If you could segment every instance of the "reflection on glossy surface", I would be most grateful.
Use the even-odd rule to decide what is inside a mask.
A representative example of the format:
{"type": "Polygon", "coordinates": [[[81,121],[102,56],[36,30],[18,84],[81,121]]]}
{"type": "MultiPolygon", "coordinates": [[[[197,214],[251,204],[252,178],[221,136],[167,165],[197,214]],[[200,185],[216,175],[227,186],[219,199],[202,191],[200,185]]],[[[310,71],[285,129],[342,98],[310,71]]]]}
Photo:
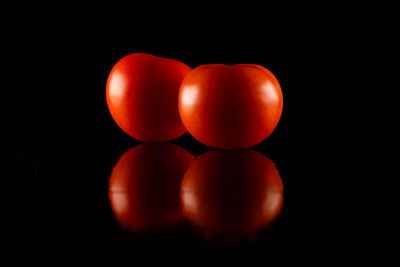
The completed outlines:
{"type": "Polygon", "coordinates": [[[204,235],[211,237],[221,234],[248,235],[271,225],[280,213],[283,202],[283,183],[274,163],[259,152],[248,150],[230,151],[216,150],[208,152],[200,156],[194,161],[185,174],[181,186],[181,199],[183,212],[192,223],[200,228],[204,235]]]}
{"type": "Polygon", "coordinates": [[[179,146],[169,143],[152,144],[146,143],[132,148],[123,154],[113,169],[109,183],[109,199],[116,219],[124,229],[137,232],[142,231],[150,231],[163,229],[174,225],[184,219],[181,210],[179,196],[179,188],[184,173],[194,158],[195,157],[179,146]]]}

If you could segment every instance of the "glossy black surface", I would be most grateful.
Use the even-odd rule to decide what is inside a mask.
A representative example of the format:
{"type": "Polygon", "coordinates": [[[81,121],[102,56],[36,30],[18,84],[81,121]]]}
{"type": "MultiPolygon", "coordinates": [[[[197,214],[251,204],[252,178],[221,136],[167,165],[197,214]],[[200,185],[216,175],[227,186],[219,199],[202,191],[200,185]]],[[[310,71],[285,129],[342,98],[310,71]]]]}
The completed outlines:
{"type": "MultiPolygon", "coordinates": [[[[1,239],[9,250],[22,251],[42,250],[101,251],[148,256],[168,255],[177,258],[184,256],[259,257],[266,260],[328,258],[350,255],[358,259],[376,258],[386,260],[398,249],[397,238],[398,189],[396,182],[399,176],[398,151],[399,124],[396,93],[399,82],[399,34],[396,27],[398,18],[390,9],[353,13],[346,11],[329,13],[325,10],[303,12],[278,8],[274,11],[257,3],[237,2],[233,4],[217,6],[204,3],[188,13],[179,5],[135,5],[131,7],[87,4],[60,8],[46,13],[40,6],[7,8],[14,20],[23,23],[7,27],[3,33],[6,46],[1,64],[2,79],[1,178],[2,184],[1,239]],[[228,235],[208,237],[186,220],[174,227],[156,231],[132,232],[121,229],[109,201],[109,177],[122,154],[140,144],[122,132],[111,119],[105,101],[105,82],[112,65],[124,55],[133,52],[144,52],[180,60],[192,67],[208,63],[253,63],[265,66],[273,72],[281,83],[284,96],[284,106],[282,118],[275,132],[266,140],[251,149],[274,162],[282,180],[284,191],[283,207],[279,216],[270,227],[249,235],[232,238],[228,235]]],[[[170,142],[198,157],[212,150],[186,134],[170,142]]]]}
{"type": "MultiPolygon", "coordinates": [[[[7,175],[3,178],[6,195],[6,208],[3,213],[7,227],[2,229],[9,238],[12,246],[29,248],[30,246],[60,250],[87,250],[100,249],[115,250],[136,249],[144,253],[159,253],[170,252],[178,255],[183,251],[187,253],[201,254],[210,250],[238,249],[244,253],[261,253],[265,250],[271,250],[271,254],[312,250],[327,253],[334,251],[384,251],[390,248],[388,242],[392,237],[391,225],[393,188],[389,187],[390,179],[394,179],[396,168],[390,166],[390,159],[377,158],[372,154],[345,154],[341,147],[327,152],[306,150],[300,151],[279,149],[264,143],[254,148],[255,152],[268,147],[263,153],[275,162],[283,181],[284,189],[284,202],[282,213],[272,228],[258,233],[250,239],[241,240],[221,247],[218,240],[205,238],[197,231],[193,230],[188,223],[162,231],[140,233],[123,231],[115,220],[109,200],[109,180],[111,172],[118,159],[127,149],[137,143],[126,136],[118,143],[107,138],[100,139],[91,135],[64,134],[64,142],[56,142],[50,137],[40,140],[38,145],[10,141],[7,146],[8,158],[3,162],[7,175]]],[[[197,156],[210,149],[192,140],[190,136],[186,135],[173,143],[187,142],[185,149],[197,156]]],[[[149,188],[146,193],[151,194],[149,188]]]]}

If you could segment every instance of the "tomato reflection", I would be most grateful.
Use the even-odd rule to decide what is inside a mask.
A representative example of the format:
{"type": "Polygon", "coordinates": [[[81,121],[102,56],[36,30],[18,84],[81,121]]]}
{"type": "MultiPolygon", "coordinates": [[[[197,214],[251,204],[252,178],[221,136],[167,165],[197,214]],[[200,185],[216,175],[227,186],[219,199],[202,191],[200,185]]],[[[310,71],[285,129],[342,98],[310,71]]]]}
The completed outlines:
{"type": "Polygon", "coordinates": [[[200,156],[194,161],[185,174],[181,186],[181,200],[183,212],[192,223],[199,228],[206,237],[212,237],[223,234],[236,236],[251,236],[251,234],[271,225],[280,213],[283,202],[283,183],[274,163],[259,152],[247,149],[235,151],[213,150],[200,156]]]}
{"type": "Polygon", "coordinates": [[[124,229],[136,232],[160,230],[175,225],[183,220],[180,203],[179,194],[180,183],[185,172],[194,158],[190,153],[178,146],[170,143],[163,143],[157,144],[145,143],[132,148],[123,154],[113,169],[109,183],[109,199],[116,219],[124,229]]]}

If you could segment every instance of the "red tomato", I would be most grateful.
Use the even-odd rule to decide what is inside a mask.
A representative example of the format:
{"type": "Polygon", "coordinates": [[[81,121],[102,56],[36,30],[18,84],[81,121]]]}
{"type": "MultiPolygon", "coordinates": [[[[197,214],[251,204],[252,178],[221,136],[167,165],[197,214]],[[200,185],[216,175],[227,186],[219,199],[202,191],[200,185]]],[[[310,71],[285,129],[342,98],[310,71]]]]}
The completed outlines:
{"type": "Polygon", "coordinates": [[[171,140],[178,137],[186,132],[179,116],[178,105],[178,93],[180,84],[187,73],[191,71],[190,67],[176,60],[158,57],[152,55],[141,53],[135,53],[126,56],[116,63],[112,69],[107,80],[106,93],[107,104],[112,116],[121,129],[132,137],[145,142],[159,142],[171,140]]]}
{"type": "Polygon", "coordinates": [[[183,212],[193,224],[199,227],[205,235],[212,237],[221,233],[240,234],[253,233],[271,225],[279,215],[283,204],[283,183],[274,163],[259,152],[247,149],[238,151],[216,150],[207,152],[194,161],[184,175],[181,186],[181,199],[183,212]]]}
{"type": "Polygon", "coordinates": [[[168,143],[156,144],[145,143],[132,148],[123,154],[113,169],[109,183],[109,199],[116,219],[124,229],[137,232],[159,230],[176,225],[184,219],[181,209],[179,196],[180,184],[184,174],[190,164],[194,158],[190,153],[176,145],[168,143]]]}
{"type": "Polygon", "coordinates": [[[259,65],[242,64],[232,65],[210,64],[197,67],[186,76],[181,85],[179,95],[179,110],[182,121],[189,133],[193,135],[197,140],[209,146],[228,149],[246,148],[257,144],[269,136],[277,125],[281,115],[283,106],[283,98],[281,89],[277,80],[269,70],[259,65]]]}

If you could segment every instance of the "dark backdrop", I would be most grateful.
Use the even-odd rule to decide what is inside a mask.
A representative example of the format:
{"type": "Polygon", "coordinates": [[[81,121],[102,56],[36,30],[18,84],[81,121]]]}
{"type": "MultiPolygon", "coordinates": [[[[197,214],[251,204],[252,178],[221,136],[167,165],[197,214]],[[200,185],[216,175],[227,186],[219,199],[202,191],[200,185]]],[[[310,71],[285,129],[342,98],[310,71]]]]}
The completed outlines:
{"type": "MultiPolygon", "coordinates": [[[[249,247],[240,247],[237,251],[301,251],[307,249],[327,252],[336,251],[387,251],[395,232],[392,204],[397,194],[392,184],[399,175],[397,160],[399,125],[398,113],[399,49],[400,45],[397,14],[393,8],[372,7],[355,11],[345,7],[288,6],[276,7],[268,2],[234,1],[223,4],[199,1],[183,4],[136,3],[132,1],[129,5],[85,3],[76,6],[39,4],[4,7],[2,19],[2,96],[1,100],[3,162],[6,175],[5,184],[8,199],[4,213],[5,230],[16,247],[28,247],[37,243],[46,248],[75,248],[108,247],[113,241],[122,247],[139,246],[121,240],[111,222],[104,219],[109,209],[106,195],[109,172],[120,155],[138,142],[129,137],[116,126],[107,109],[105,98],[105,83],[112,66],[126,54],[142,52],[179,60],[194,68],[200,64],[219,63],[229,64],[248,63],[263,65],[273,72],[281,84],[284,97],[284,108],[281,120],[275,132],[266,140],[253,148],[271,158],[280,170],[286,191],[285,213],[276,233],[249,247]]],[[[197,156],[210,149],[194,140],[188,133],[174,141],[197,156]]],[[[175,239],[176,246],[193,252],[198,244],[181,234],[175,239]]],[[[154,237],[149,242],[161,243],[173,239],[154,237]]]]}

